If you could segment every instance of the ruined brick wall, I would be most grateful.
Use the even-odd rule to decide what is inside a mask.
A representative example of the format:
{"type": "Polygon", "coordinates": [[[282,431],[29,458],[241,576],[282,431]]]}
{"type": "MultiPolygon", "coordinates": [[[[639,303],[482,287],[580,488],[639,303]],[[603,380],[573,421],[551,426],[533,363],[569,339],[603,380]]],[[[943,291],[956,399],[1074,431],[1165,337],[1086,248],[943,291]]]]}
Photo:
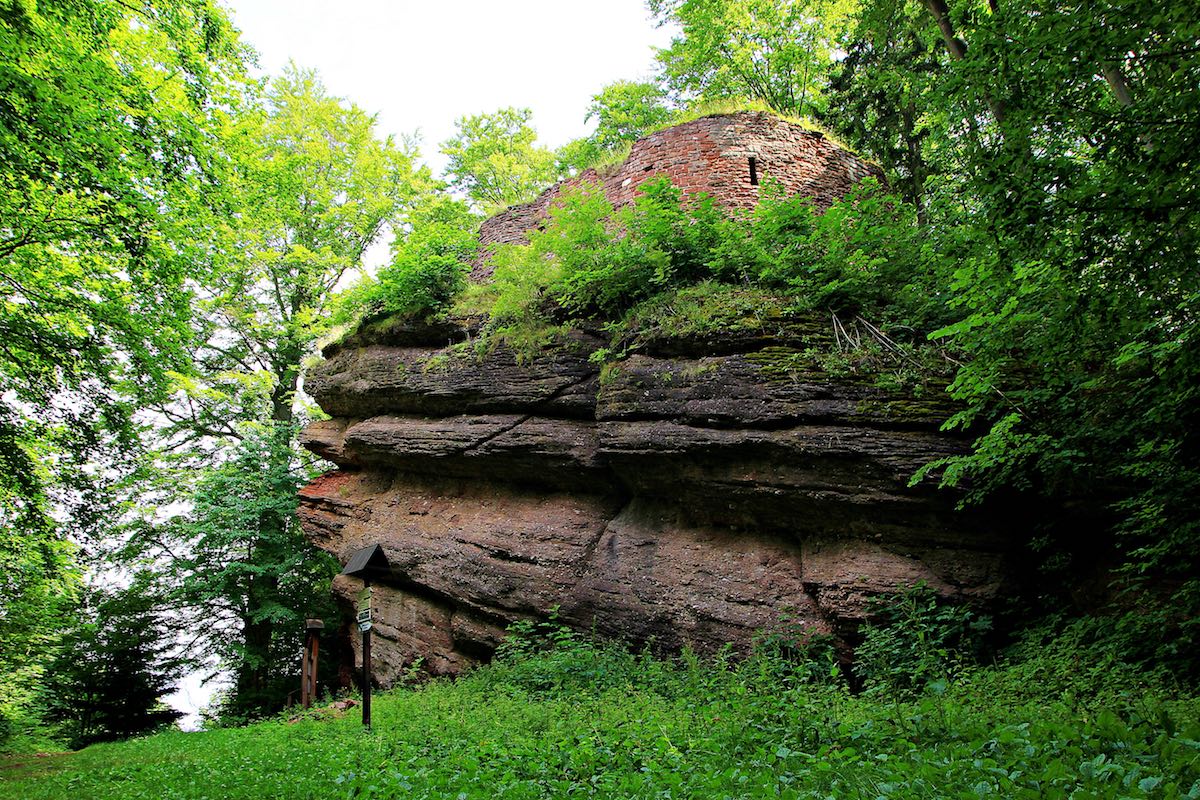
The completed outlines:
{"type": "MultiPolygon", "coordinates": [[[[847,193],[854,184],[868,175],[883,179],[883,172],[815,132],[764,112],[745,112],[705,117],[651,134],[635,142],[627,159],[614,172],[602,177],[592,169],[548,189],[531,202],[510,208],[484,222],[479,233],[483,254],[494,244],[527,242],[527,232],[537,226],[556,197],[566,188],[586,183],[602,183],[606,197],[617,207],[631,201],[643,182],[663,174],[686,193],[706,192],[727,209],[753,209],[767,175],[789,194],[812,197],[822,210],[847,193]]],[[[472,280],[486,280],[492,272],[484,254],[474,266],[472,280]]]]}

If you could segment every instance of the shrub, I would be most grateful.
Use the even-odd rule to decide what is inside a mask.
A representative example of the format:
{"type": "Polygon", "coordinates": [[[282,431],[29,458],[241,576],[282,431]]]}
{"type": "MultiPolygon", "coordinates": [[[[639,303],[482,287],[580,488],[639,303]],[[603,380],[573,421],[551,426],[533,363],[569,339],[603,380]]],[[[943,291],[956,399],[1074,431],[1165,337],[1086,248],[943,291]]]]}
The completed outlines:
{"type": "Polygon", "coordinates": [[[58,653],[48,670],[45,680],[47,717],[60,725],[61,734],[72,748],[80,748],[96,742],[127,738],[165,727],[183,715],[163,704],[160,699],[173,690],[182,670],[182,662],[171,654],[171,633],[161,610],[161,598],[154,595],[143,576],[127,589],[112,591],[90,590],[84,599],[80,622],[65,634],[58,653]]]}
{"type": "Polygon", "coordinates": [[[466,278],[478,247],[477,234],[478,220],[464,203],[441,195],[411,210],[405,221],[408,231],[397,236],[393,244],[391,262],[381,269],[376,279],[364,281],[345,295],[340,302],[339,317],[368,316],[385,313],[416,317],[444,312],[466,286],[466,278]]]}
{"type": "Polygon", "coordinates": [[[520,621],[509,625],[507,637],[497,650],[493,664],[478,676],[492,685],[539,695],[567,694],[586,691],[597,692],[616,687],[637,685],[643,688],[657,684],[665,671],[665,664],[650,657],[648,652],[636,656],[619,642],[603,642],[589,638],[558,622],[555,608],[547,622],[520,621]]]}
{"type": "Polygon", "coordinates": [[[984,635],[991,627],[991,618],[977,614],[967,606],[951,603],[940,597],[935,590],[922,582],[902,592],[879,601],[874,610],[874,620],[864,627],[863,640],[855,652],[855,671],[867,691],[890,693],[899,696],[915,695],[928,688],[940,693],[968,667],[978,662],[984,647],[984,635]]]}
{"type": "Polygon", "coordinates": [[[532,313],[545,313],[544,304],[552,300],[568,318],[615,320],[634,306],[660,294],[711,281],[784,292],[799,306],[863,314],[927,329],[944,321],[943,303],[930,278],[914,210],[869,181],[819,215],[808,197],[786,197],[778,186],[767,186],[755,212],[732,217],[703,193],[686,196],[664,176],[644,183],[633,203],[615,211],[597,185],[564,192],[551,208],[544,227],[531,233],[529,245],[499,248],[494,258],[496,282],[503,288],[492,317],[507,322],[532,313]]]}
{"type": "Polygon", "coordinates": [[[946,320],[945,291],[934,275],[936,267],[926,246],[927,232],[917,224],[916,211],[868,177],[822,213],[816,213],[809,197],[784,195],[778,185],[768,184],[750,222],[750,242],[736,245],[750,280],[761,285],[787,290],[800,306],[834,311],[843,314],[865,314],[881,320],[902,322],[927,331],[946,320]]]}
{"type": "Polygon", "coordinates": [[[560,278],[553,290],[556,301],[574,315],[611,317],[660,289],[668,257],[657,245],[627,228],[637,209],[614,214],[613,208],[597,186],[577,192],[568,192],[551,211],[546,229],[535,234],[530,241],[534,251],[557,262],[560,267],[560,278]]]}
{"type": "Polygon", "coordinates": [[[762,632],[755,640],[751,657],[739,666],[739,672],[757,676],[757,683],[765,688],[773,684],[778,689],[805,686],[846,686],[835,639],[832,635],[811,633],[786,617],[776,629],[762,632]]]}

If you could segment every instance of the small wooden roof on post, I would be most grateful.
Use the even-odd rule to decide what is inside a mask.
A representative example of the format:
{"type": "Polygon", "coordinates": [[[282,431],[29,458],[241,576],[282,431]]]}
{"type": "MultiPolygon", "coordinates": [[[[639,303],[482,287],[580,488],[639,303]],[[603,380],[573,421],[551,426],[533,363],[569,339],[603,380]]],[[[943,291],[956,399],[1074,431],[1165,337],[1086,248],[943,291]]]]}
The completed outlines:
{"type": "Polygon", "coordinates": [[[352,554],[341,574],[361,578],[368,586],[371,581],[387,575],[390,569],[388,561],[381,545],[375,544],[358,550],[352,554]]]}

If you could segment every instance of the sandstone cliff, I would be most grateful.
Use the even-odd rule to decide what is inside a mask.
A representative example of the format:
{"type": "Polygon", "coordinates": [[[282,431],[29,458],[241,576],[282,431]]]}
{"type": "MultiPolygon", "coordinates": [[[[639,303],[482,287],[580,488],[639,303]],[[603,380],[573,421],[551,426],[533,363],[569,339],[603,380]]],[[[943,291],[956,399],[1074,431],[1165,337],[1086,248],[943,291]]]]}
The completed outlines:
{"type": "MultiPolygon", "coordinates": [[[[433,673],[452,673],[489,656],[511,621],[543,617],[553,607],[566,623],[631,642],[710,651],[730,642],[744,651],[757,632],[782,625],[852,639],[873,598],[923,580],[947,595],[990,598],[1002,580],[1004,543],[997,520],[954,512],[954,496],[907,485],[913,472],[935,458],[964,450],[964,442],[937,432],[951,412],[936,386],[922,398],[869,369],[837,368],[838,345],[829,319],[786,315],[759,296],[728,304],[732,317],[706,317],[708,325],[646,324],[601,359],[589,357],[608,342],[579,330],[551,348],[521,355],[493,343],[480,353],[471,324],[378,321],[325,351],[326,360],[308,375],[306,389],[333,419],[308,426],[305,445],[339,466],[302,490],[301,517],[310,538],[343,560],[365,545],[382,543],[392,568],[378,595],[374,676],[386,685],[402,665],[420,656],[433,673]]],[[[600,185],[615,207],[632,200],[642,182],[663,174],[686,193],[705,192],[724,209],[752,209],[767,176],[787,193],[810,197],[818,210],[845,195],[858,180],[881,172],[818,134],[769,114],[741,113],[701,118],[645,137],[605,176],[588,172],[486,221],[479,234],[482,253],[497,244],[525,241],[560,192],[580,180],[600,185]]],[[[348,605],[360,587],[341,577],[334,588],[348,605]]],[[[491,279],[485,256],[474,264],[473,280],[491,279]]]]}
{"type": "MultiPolygon", "coordinates": [[[[387,685],[402,665],[420,656],[434,674],[453,673],[490,655],[507,623],[544,616],[553,606],[568,624],[632,642],[710,650],[729,642],[745,649],[757,631],[787,623],[814,632],[851,636],[873,597],[922,580],[951,596],[993,597],[1002,580],[1004,541],[994,521],[953,511],[953,497],[906,485],[914,470],[934,457],[963,450],[964,442],[937,432],[950,410],[942,402],[887,388],[870,372],[828,372],[818,356],[836,349],[828,319],[768,316],[741,330],[714,336],[656,334],[642,336],[626,357],[601,369],[588,356],[603,343],[583,332],[525,360],[503,347],[479,355],[466,325],[380,322],[333,346],[308,378],[307,390],[333,418],[308,426],[305,444],[339,466],[302,490],[301,518],[309,537],[344,561],[355,549],[378,542],[385,548],[392,574],[377,590],[375,678],[387,685]]],[[[360,584],[340,577],[334,588],[348,604],[360,584]]]]}

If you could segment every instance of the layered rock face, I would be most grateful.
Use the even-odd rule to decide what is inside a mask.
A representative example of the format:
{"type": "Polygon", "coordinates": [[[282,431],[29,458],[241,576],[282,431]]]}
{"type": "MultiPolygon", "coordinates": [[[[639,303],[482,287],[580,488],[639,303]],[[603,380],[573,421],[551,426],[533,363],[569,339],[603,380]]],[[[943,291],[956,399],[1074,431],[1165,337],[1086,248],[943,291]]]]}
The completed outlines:
{"type": "MultiPolygon", "coordinates": [[[[355,550],[379,542],[388,557],[390,572],[377,588],[373,675],[385,685],[417,657],[435,674],[452,674],[490,656],[510,623],[556,614],[565,623],[637,645],[712,651],[728,643],[745,652],[759,631],[831,634],[850,641],[875,597],[924,581],[946,595],[987,598],[997,593],[1005,573],[998,521],[955,512],[953,497],[907,486],[911,474],[933,459],[964,450],[963,442],[937,432],[952,411],[944,403],[885,388],[880,376],[821,369],[837,348],[829,320],[792,318],[758,308],[752,325],[741,319],[711,333],[644,331],[620,360],[601,367],[588,357],[607,343],[584,332],[527,358],[501,347],[479,354],[467,325],[379,322],[332,347],[307,379],[306,389],[333,419],[308,426],[304,444],[339,467],[301,491],[301,519],[310,538],[346,562],[355,550]]],[[[624,162],[603,176],[589,171],[485,222],[479,235],[483,253],[496,244],[523,242],[562,191],[585,182],[599,187],[616,207],[631,201],[643,182],[662,174],[687,193],[705,192],[726,209],[752,209],[765,176],[824,209],[877,169],[805,128],[766,114],[745,113],[703,118],[640,139],[624,162]]],[[[348,606],[362,584],[340,577],[334,589],[348,606]]],[[[473,280],[487,281],[491,268],[484,257],[474,265],[473,280]]]]}
{"type": "MultiPolygon", "coordinates": [[[[744,651],[758,631],[789,628],[852,638],[873,597],[924,581],[947,595],[988,599],[999,590],[1004,572],[1004,540],[996,520],[954,511],[954,497],[906,485],[919,466],[965,446],[937,430],[950,411],[942,403],[881,386],[874,375],[824,372],[816,355],[836,348],[826,319],[767,319],[751,334],[646,338],[631,356],[601,369],[588,358],[603,342],[583,334],[526,360],[503,348],[479,356],[463,327],[386,324],[370,327],[331,349],[307,379],[307,390],[333,418],[307,427],[305,446],[339,466],[302,490],[301,519],[310,538],[345,562],[357,548],[380,542],[390,562],[390,576],[377,586],[375,677],[385,684],[416,657],[434,674],[454,673],[489,656],[509,622],[546,617],[552,607],[567,624],[637,644],[710,651],[730,642],[744,651]]],[[[340,577],[334,588],[348,604],[361,584],[340,577]]]]}

